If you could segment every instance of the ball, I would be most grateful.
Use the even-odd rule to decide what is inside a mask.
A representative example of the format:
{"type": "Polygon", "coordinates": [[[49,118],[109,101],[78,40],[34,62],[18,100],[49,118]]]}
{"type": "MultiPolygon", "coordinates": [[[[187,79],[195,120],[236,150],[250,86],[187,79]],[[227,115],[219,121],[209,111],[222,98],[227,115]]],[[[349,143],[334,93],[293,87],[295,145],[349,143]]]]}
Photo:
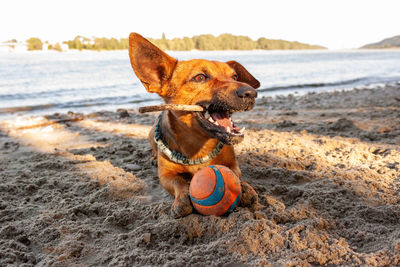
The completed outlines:
{"type": "Polygon", "coordinates": [[[230,212],[236,207],[239,202],[241,195],[240,179],[234,174],[232,170],[227,167],[220,165],[211,165],[206,167],[205,167],[196,172],[191,181],[189,189],[189,195],[195,209],[200,213],[204,215],[213,215],[220,216],[230,212]]]}

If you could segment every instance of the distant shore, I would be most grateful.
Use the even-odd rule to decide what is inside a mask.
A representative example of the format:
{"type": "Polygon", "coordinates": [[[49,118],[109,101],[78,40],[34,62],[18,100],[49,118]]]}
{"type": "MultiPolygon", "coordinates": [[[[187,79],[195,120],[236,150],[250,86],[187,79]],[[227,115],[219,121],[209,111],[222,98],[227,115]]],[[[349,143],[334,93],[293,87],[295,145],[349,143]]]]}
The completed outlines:
{"type": "MultiPolygon", "coordinates": [[[[167,39],[164,34],[161,39],[147,38],[153,43],[163,50],[178,51],[184,51],[199,50],[204,51],[233,50],[253,50],[257,49],[266,50],[320,49],[326,49],[326,47],[302,43],[295,41],[291,41],[272,39],[268,39],[263,37],[253,40],[246,36],[238,36],[230,34],[222,34],[218,36],[214,36],[210,34],[206,34],[189,37],[167,39]]],[[[80,50],[94,50],[98,51],[107,50],[119,50],[128,49],[129,45],[129,38],[105,38],[77,36],[72,40],[64,41],[52,44],[46,41],[43,42],[40,38],[35,37],[29,38],[26,42],[19,42],[15,39],[0,43],[0,50],[21,50],[23,49],[31,51],[38,50],[54,50],[60,52],[73,49],[80,50]]]]}

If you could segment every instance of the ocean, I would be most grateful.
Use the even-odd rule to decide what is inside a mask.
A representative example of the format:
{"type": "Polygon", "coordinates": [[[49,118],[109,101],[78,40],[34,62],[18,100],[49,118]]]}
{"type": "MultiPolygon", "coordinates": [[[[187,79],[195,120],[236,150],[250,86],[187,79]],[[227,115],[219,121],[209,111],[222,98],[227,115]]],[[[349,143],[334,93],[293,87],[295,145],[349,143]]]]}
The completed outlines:
{"type": "MultiPolygon", "coordinates": [[[[88,113],[103,110],[115,110],[119,108],[135,108],[140,106],[161,103],[161,99],[156,94],[148,94],[134,74],[130,64],[128,51],[108,51],[96,52],[92,51],[44,52],[28,52],[22,53],[0,52],[0,116],[43,114],[72,111],[88,113]]],[[[246,67],[261,83],[258,97],[293,94],[297,95],[330,90],[344,90],[357,87],[362,88],[400,82],[400,50],[354,50],[332,51],[328,50],[264,51],[209,51],[167,52],[179,60],[198,58],[222,61],[236,60],[246,67]]]]}

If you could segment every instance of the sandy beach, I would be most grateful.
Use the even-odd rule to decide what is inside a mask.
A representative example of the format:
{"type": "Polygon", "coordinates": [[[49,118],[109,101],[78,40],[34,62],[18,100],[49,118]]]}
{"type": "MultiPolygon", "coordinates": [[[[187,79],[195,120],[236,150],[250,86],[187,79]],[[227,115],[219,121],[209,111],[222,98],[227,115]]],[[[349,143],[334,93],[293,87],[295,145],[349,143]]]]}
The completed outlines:
{"type": "Polygon", "coordinates": [[[243,176],[258,192],[260,204],[252,208],[238,208],[228,216],[218,217],[193,214],[181,219],[174,219],[168,212],[174,199],[164,191],[158,182],[156,166],[152,160],[147,134],[158,113],[142,115],[133,110],[87,114],[54,114],[42,117],[17,118],[0,121],[0,266],[141,266],[145,265],[194,266],[400,266],[400,84],[383,87],[331,92],[260,98],[252,111],[235,114],[234,121],[247,129],[244,141],[235,147],[243,176]],[[83,120],[62,122],[40,127],[30,126],[78,117],[83,120]]]}

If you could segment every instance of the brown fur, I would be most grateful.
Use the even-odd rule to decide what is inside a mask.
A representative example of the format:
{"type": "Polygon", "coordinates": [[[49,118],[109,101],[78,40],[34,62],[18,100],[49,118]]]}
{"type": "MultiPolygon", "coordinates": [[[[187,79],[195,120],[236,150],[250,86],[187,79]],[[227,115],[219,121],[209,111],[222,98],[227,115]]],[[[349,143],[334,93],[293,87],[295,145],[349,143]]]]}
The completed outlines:
{"type": "MultiPolygon", "coordinates": [[[[137,33],[131,33],[129,41],[129,52],[132,66],[135,73],[149,92],[159,94],[168,104],[193,104],[214,102],[224,104],[236,110],[249,110],[254,104],[254,97],[249,97],[244,100],[237,97],[239,88],[247,88],[252,93],[250,86],[254,88],[259,87],[259,82],[241,65],[235,61],[224,62],[211,61],[199,59],[179,62],[156,47],[137,33]],[[200,73],[206,73],[211,78],[205,82],[195,82],[192,78],[200,73]]],[[[210,161],[203,164],[190,166],[178,164],[169,160],[162,152],[158,151],[154,138],[154,125],[149,135],[154,157],[158,159],[158,174],[161,184],[175,199],[171,209],[172,213],[175,217],[181,217],[192,213],[192,207],[188,195],[189,185],[191,177],[202,167],[215,164],[226,165],[240,178],[241,174],[232,144],[237,141],[229,139],[225,140],[226,144],[219,155],[210,161]]],[[[161,127],[164,138],[171,150],[177,150],[189,158],[197,158],[207,156],[219,141],[211,136],[201,125],[193,112],[179,111],[166,111],[163,115],[161,127]]],[[[246,183],[242,181],[242,192],[241,205],[250,205],[257,202],[257,195],[253,188],[246,183]]]]}

